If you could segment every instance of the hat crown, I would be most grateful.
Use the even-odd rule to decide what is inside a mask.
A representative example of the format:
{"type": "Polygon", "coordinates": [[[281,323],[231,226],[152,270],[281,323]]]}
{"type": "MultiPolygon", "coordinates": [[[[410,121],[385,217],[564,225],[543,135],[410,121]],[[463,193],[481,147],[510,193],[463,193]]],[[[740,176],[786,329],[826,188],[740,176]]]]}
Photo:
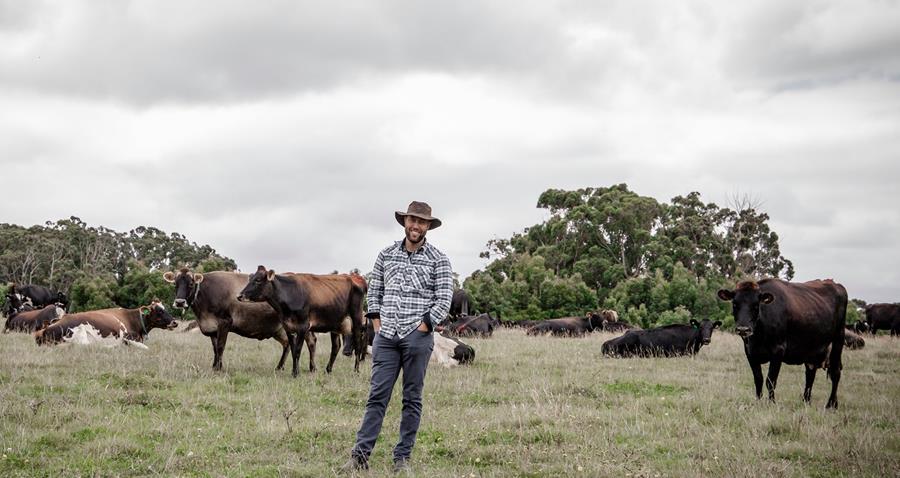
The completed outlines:
{"type": "Polygon", "coordinates": [[[416,201],[412,201],[409,205],[407,211],[408,214],[418,214],[427,216],[431,216],[432,209],[427,203],[416,201]]]}

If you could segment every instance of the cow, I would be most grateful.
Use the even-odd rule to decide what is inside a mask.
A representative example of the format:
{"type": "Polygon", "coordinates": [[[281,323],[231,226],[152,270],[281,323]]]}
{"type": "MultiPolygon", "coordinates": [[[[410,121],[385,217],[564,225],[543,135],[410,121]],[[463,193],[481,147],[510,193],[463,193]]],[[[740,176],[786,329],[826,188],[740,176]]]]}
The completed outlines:
{"type": "Polygon", "coordinates": [[[865,308],[866,322],[870,330],[873,335],[877,334],[878,330],[889,330],[891,336],[896,336],[900,335],[900,304],[877,303],[868,305],[865,308]]]}
{"type": "MultiPolygon", "coordinates": [[[[434,333],[434,347],[429,360],[448,368],[461,364],[469,364],[474,360],[475,352],[473,348],[456,338],[449,336],[445,330],[443,333],[434,333]]],[[[371,319],[366,324],[365,338],[366,342],[369,347],[373,344],[375,333],[371,319]]],[[[345,347],[344,354],[348,356],[352,353],[351,342],[348,335],[345,347]]]]}
{"type": "MultiPolygon", "coordinates": [[[[249,276],[246,285],[237,296],[237,301],[266,302],[277,311],[285,330],[296,335],[292,340],[293,375],[297,377],[300,352],[300,337],[306,336],[307,332],[332,332],[336,333],[351,332],[356,356],[354,370],[359,372],[359,364],[365,357],[364,329],[365,325],[362,308],[367,286],[364,278],[357,274],[337,274],[325,275],[303,274],[278,274],[260,265],[255,273],[249,276]],[[350,331],[344,321],[349,315],[350,331]]],[[[326,371],[330,373],[340,345],[338,336],[333,333],[331,355],[326,371]]]]}
{"type": "Polygon", "coordinates": [[[613,322],[604,322],[602,325],[602,330],[606,332],[612,332],[614,333],[632,330],[638,330],[642,328],[631,324],[626,321],[621,320],[617,320],[613,322]]]}
{"type": "Polygon", "coordinates": [[[7,319],[3,333],[7,333],[11,331],[18,332],[32,333],[48,326],[61,318],[65,314],[65,310],[60,306],[56,304],[49,305],[39,310],[33,310],[23,311],[16,314],[7,319]]]}
{"type": "Polygon", "coordinates": [[[469,316],[469,297],[465,290],[462,289],[458,289],[453,292],[449,312],[449,317],[465,316],[469,316]]]}
{"type": "Polygon", "coordinates": [[[541,321],[525,330],[527,335],[540,335],[549,334],[555,336],[582,337],[588,333],[592,332],[596,329],[601,329],[604,320],[604,316],[596,313],[590,313],[584,317],[568,317],[541,321]]]}
{"type": "Polygon", "coordinates": [[[869,327],[865,320],[859,320],[852,325],[853,330],[856,334],[861,335],[869,331],[869,327]]]}
{"type": "Polygon", "coordinates": [[[35,340],[38,345],[50,345],[63,342],[65,338],[70,336],[73,329],[83,324],[87,324],[96,329],[104,337],[113,336],[138,342],[143,342],[153,328],[163,328],[171,330],[177,327],[177,323],[160,302],[154,301],[149,305],[134,309],[114,308],[69,314],[45,328],[34,333],[35,340]]]}
{"type": "Polygon", "coordinates": [[[282,353],[276,369],[282,370],[290,349],[291,339],[283,327],[278,313],[267,304],[247,303],[238,302],[235,298],[246,283],[250,276],[246,274],[217,271],[204,274],[191,272],[189,268],[183,268],[177,274],[171,271],[163,274],[163,279],[175,286],[175,299],[172,307],[183,310],[190,308],[195,314],[201,333],[210,338],[214,354],[212,370],[221,370],[223,365],[222,360],[229,332],[245,337],[260,340],[273,338],[282,345],[282,353]]]}
{"type": "Polygon", "coordinates": [[[470,336],[491,337],[495,328],[499,327],[500,323],[488,314],[481,314],[476,316],[459,316],[460,319],[445,327],[445,331],[449,334],[464,337],[470,336]]]}
{"type": "Polygon", "coordinates": [[[42,308],[48,305],[55,304],[59,304],[63,309],[68,310],[69,301],[65,293],[58,291],[54,291],[46,287],[38,285],[26,285],[22,286],[14,284],[10,286],[8,295],[18,295],[23,299],[30,298],[32,303],[35,308],[42,308]]]}
{"type": "Polygon", "coordinates": [[[806,403],[810,402],[812,388],[818,368],[825,368],[832,382],[831,393],[825,408],[838,408],[837,391],[841,376],[844,336],[848,298],[845,287],[831,280],[817,280],[801,283],[791,283],[775,278],[769,278],[758,281],[744,281],[737,284],[734,290],[720,289],[717,294],[722,301],[731,301],[736,333],[743,338],[745,353],[753,375],[757,399],[761,398],[763,378],[761,364],[770,363],[766,380],[769,400],[774,401],[774,392],[782,363],[806,366],[806,381],[803,398],[806,403]]]}
{"type": "Polygon", "coordinates": [[[600,349],[604,355],[616,357],[628,357],[637,356],[642,357],[655,356],[672,357],[686,355],[696,355],[702,346],[710,343],[713,331],[721,326],[720,320],[713,322],[705,318],[700,322],[692,318],[688,324],[674,324],[648,329],[631,330],[619,337],[604,342],[600,349]]]}
{"type": "Polygon", "coordinates": [[[860,335],[855,332],[855,327],[847,326],[844,333],[844,345],[849,349],[855,350],[863,348],[865,345],[865,341],[860,335]]]}
{"type": "Polygon", "coordinates": [[[434,346],[429,361],[443,366],[449,368],[461,364],[470,364],[474,360],[475,352],[473,348],[456,338],[439,333],[434,333],[434,346]]]}

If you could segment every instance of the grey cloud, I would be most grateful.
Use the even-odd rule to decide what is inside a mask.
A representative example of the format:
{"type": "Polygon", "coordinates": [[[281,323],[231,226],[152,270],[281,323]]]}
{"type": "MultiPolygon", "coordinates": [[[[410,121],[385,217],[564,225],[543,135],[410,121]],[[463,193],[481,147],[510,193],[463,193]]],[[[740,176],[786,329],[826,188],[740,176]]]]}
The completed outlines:
{"type": "Polygon", "coordinates": [[[141,105],[159,102],[236,101],[334,88],[374,74],[389,74],[404,71],[485,71],[526,69],[555,55],[562,39],[540,9],[523,8],[511,11],[485,4],[466,4],[455,2],[359,2],[337,6],[312,2],[283,2],[247,11],[241,2],[108,2],[100,4],[67,2],[64,8],[54,4],[33,4],[34,12],[16,6],[20,25],[6,25],[3,32],[27,47],[0,52],[0,82],[9,86],[32,88],[61,94],[113,99],[141,105]],[[40,24],[27,20],[36,16],[43,18],[40,24]]]}

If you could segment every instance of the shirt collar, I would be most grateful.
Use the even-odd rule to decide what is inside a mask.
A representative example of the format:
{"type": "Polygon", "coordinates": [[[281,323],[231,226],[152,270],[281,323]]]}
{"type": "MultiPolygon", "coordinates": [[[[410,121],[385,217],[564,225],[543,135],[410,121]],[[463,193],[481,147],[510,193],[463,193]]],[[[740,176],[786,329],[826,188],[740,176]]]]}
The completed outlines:
{"type": "MultiPolygon", "coordinates": [[[[423,245],[416,250],[416,254],[424,252],[425,249],[431,245],[427,242],[427,238],[423,238],[423,245]]],[[[405,253],[410,254],[405,248],[404,245],[405,241],[405,237],[397,243],[397,249],[405,253]]]]}

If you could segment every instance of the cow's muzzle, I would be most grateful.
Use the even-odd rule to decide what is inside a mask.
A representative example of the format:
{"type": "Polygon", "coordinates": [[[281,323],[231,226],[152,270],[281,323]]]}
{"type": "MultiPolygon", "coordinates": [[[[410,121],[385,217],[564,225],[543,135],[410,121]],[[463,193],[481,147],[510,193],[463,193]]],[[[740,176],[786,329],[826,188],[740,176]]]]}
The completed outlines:
{"type": "Polygon", "coordinates": [[[187,308],[187,303],[186,299],[175,299],[173,303],[173,307],[181,309],[182,308],[187,308]]]}
{"type": "Polygon", "coordinates": [[[711,341],[709,340],[711,339],[703,339],[702,342],[703,345],[709,345],[711,341]]]}
{"type": "Polygon", "coordinates": [[[740,326],[735,328],[736,333],[743,338],[747,338],[751,336],[753,332],[752,331],[750,327],[742,326],[740,326]]]}
{"type": "Polygon", "coordinates": [[[247,300],[243,294],[241,294],[237,296],[237,301],[240,302],[246,302],[247,300]]]}
{"type": "Polygon", "coordinates": [[[178,323],[176,321],[172,321],[166,326],[167,330],[173,330],[177,328],[178,327],[178,323]]]}

